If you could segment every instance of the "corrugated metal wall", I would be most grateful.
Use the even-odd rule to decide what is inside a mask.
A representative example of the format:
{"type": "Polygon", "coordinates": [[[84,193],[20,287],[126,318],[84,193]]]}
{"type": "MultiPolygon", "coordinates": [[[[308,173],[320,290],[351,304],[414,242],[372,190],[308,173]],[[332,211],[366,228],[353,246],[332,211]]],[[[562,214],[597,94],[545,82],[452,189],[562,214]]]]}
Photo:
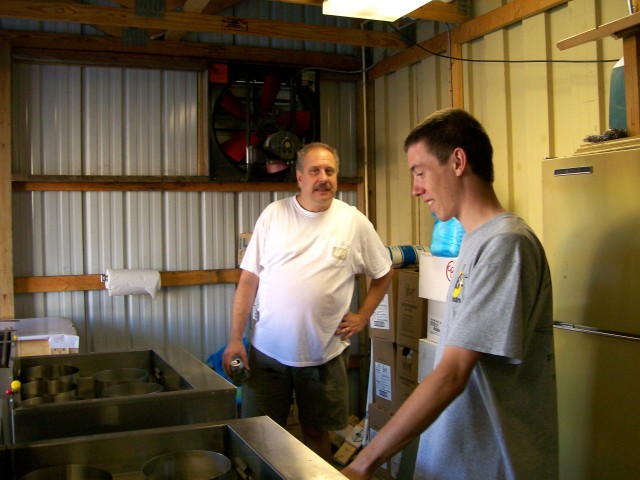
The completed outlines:
{"type": "MultiPolygon", "coordinates": [[[[464,64],[464,107],[483,123],[493,141],[497,192],[504,206],[522,215],[542,237],[541,180],[541,161],[546,157],[572,155],[588,135],[601,133],[608,129],[609,82],[614,63],[603,61],[622,57],[622,41],[608,38],[563,51],[557,49],[556,42],[628,15],[628,3],[622,0],[572,0],[567,3],[467,44],[463,48],[463,57],[475,60],[464,64]],[[546,60],[562,61],[594,61],[586,63],[520,63],[521,60],[546,60]],[[481,60],[506,60],[503,62],[476,62],[481,60]]],[[[389,244],[430,244],[432,223],[428,210],[410,194],[411,180],[402,146],[409,129],[436,109],[450,106],[448,78],[449,62],[446,58],[430,57],[416,64],[375,80],[375,141],[377,226],[383,241],[389,244]]],[[[498,0],[473,0],[472,5],[477,16],[509,3],[498,0]]],[[[419,40],[424,40],[445,29],[440,25],[440,31],[424,29],[419,32],[419,40]]]]}
{"type": "MultiPolygon", "coordinates": [[[[191,176],[197,174],[197,133],[198,77],[201,73],[108,68],[16,64],[13,73],[14,89],[13,121],[14,141],[13,173],[23,175],[191,176]]],[[[164,271],[235,268],[237,233],[251,230],[264,206],[288,193],[149,192],[16,192],[13,196],[15,277],[92,274],[104,273],[107,268],[146,268],[164,271]]],[[[81,337],[81,348],[88,351],[117,351],[178,345],[203,360],[226,344],[235,284],[164,288],[154,299],[147,296],[110,297],[106,291],[16,294],[16,317],[64,316],[72,319],[81,337]]],[[[356,175],[355,107],[355,86],[352,81],[321,81],[322,140],[340,148],[342,175],[356,175]]],[[[358,196],[350,191],[338,197],[355,206],[358,196]]]]}

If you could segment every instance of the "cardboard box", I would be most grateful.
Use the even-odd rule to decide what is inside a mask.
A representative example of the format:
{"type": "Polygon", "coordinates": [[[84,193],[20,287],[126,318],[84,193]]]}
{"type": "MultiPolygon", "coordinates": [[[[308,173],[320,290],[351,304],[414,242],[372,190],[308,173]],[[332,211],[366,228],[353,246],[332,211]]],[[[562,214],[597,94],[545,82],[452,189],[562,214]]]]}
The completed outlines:
{"type": "Polygon", "coordinates": [[[458,258],[438,257],[434,256],[428,253],[421,253],[419,261],[420,280],[419,291],[419,296],[422,298],[445,302],[451,280],[455,275],[455,263],[458,258]]]}
{"type": "Polygon", "coordinates": [[[238,267],[241,263],[253,232],[249,232],[247,233],[240,233],[238,239],[237,262],[238,267]]]}
{"type": "Polygon", "coordinates": [[[427,338],[420,339],[418,367],[418,376],[417,381],[420,382],[433,370],[435,359],[437,344],[431,341],[427,338]]]}
{"type": "Polygon", "coordinates": [[[418,376],[419,351],[397,345],[396,350],[396,375],[394,384],[395,388],[394,392],[395,394],[394,408],[396,412],[404,402],[416,388],[418,384],[417,380],[418,376]]]}
{"type": "Polygon", "coordinates": [[[418,375],[419,352],[408,347],[404,347],[399,345],[396,348],[396,366],[397,378],[403,378],[417,383],[418,375]]]}
{"type": "Polygon", "coordinates": [[[418,385],[417,380],[412,380],[402,377],[397,376],[394,380],[394,412],[396,412],[401,406],[409,397],[413,392],[418,385]]]}
{"type": "MultiPolygon", "coordinates": [[[[393,414],[387,410],[379,406],[374,403],[368,404],[368,429],[378,431],[389,421],[393,414]]],[[[369,437],[369,441],[372,439],[369,437]]]]}
{"type": "MultiPolygon", "coordinates": [[[[369,326],[369,336],[372,338],[377,338],[395,342],[396,330],[396,326],[397,292],[398,279],[400,270],[394,270],[394,272],[386,294],[374,312],[370,319],[369,326]]],[[[367,290],[369,287],[371,279],[367,278],[367,290]]]]}
{"type": "Polygon", "coordinates": [[[12,320],[4,322],[7,328],[16,329],[17,345],[17,355],[21,357],[75,353],[79,352],[79,338],[70,318],[58,317],[37,317],[12,320]]]}
{"type": "Polygon", "coordinates": [[[426,337],[427,331],[427,300],[418,296],[420,276],[418,269],[406,269],[399,272],[398,287],[398,291],[396,343],[400,345],[405,346],[417,351],[419,347],[419,339],[426,337]]]}
{"type": "MultiPolygon", "coordinates": [[[[370,442],[391,418],[393,414],[375,404],[368,404],[368,438],[370,442]]],[[[389,479],[396,479],[398,474],[399,469],[402,456],[402,452],[399,452],[390,459],[382,464],[376,472],[376,475],[389,479]]]]}
{"type": "Polygon", "coordinates": [[[37,340],[19,340],[17,344],[18,357],[50,355],[66,354],[79,352],[79,348],[60,348],[52,347],[48,339],[41,339],[37,340]]]}
{"type": "Polygon", "coordinates": [[[373,376],[373,397],[376,404],[391,411],[395,409],[394,385],[396,366],[396,343],[387,340],[372,338],[372,358],[374,375],[373,376]]]}

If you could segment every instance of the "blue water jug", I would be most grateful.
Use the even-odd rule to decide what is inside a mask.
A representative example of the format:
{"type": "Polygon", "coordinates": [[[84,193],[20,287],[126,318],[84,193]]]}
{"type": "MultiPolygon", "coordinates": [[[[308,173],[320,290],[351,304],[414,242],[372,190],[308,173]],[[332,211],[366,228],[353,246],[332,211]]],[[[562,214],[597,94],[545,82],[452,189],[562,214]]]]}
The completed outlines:
{"type": "Polygon", "coordinates": [[[433,227],[432,236],[430,247],[431,254],[435,256],[448,257],[457,257],[459,253],[461,243],[465,233],[464,229],[459,221],[455,217],[445,222],[440,221],[433,213],[435,222],[433,227]]]}

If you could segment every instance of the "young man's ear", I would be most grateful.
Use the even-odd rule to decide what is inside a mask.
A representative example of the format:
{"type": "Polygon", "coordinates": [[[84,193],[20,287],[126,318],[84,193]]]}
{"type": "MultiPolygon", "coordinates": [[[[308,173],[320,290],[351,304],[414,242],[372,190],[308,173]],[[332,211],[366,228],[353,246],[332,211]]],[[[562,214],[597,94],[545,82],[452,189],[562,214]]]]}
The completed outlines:
{"type": "Polygon", "coordinates": [[[459,148],[454,149],[453,154],[452,152],[454,169],[457,175],[460,176],[464,171],[467,167],[467,160],[466,153],[463,149],[458,147],[459,148]]]}

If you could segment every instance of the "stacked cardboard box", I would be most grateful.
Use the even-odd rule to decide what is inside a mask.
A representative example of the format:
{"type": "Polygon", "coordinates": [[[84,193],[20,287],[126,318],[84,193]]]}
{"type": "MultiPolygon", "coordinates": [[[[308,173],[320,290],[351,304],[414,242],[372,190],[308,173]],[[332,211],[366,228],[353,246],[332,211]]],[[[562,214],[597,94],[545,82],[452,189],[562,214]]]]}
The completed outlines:
{"type": "MultiPolygon", "coordinates": [[[[369,440],[370,442],[391,418],[393,414],[375,404],[369,404],[368,409],[368,416],[369,440]]],[[[382,464],[378,469],[376,478],[380,477],[388,479],[397,479],[401,460],[402,458],[402,452],[400,452],[387,461],[382,464]]]]}
{"type": "Polygon", "coordinates": [[[394,413],[417,385],[419,339],[427,334],[427,301],[419,297],[419,273],[415,268],[395,270],[393,279],[388,296],[392,301],[385,305],[381,305],[379,309],[387,308],[387,315],[390,320],[388,329],[370,328],[370,335],[372,339],[372,360],[374,372],[373,385],[373,397],[375,405],[394,413]],[[393,336],[389,332],[396,332],[393,336]]]}
{"type": "MultiPolygon", "coordinates": [[[[373,328],[373,320],[370,330],[372,350],[372,367],[373,371],[372,392],[373,403],[368,405],[368,434],[365,438],[371,439],[396,411],[417,386],[418,368],[418,350],[420,337],[426,335],[427,325],[427,301],[419,297],[419,273],[416,268],[396,269],[388,294],[389,302],[380,306],[385,312],[379,313],[376,318],[385,316],[390,319],[388,329],[373,328]]],[[[382,477],[391,479],[396,478],[402,452],[382,466],[378,473],[382,477]]]]}
{"type": "Polygon", "coordinates": [[[419,354],[420,358],[418,376],[419,382],[432,370],[435,357],[435,352],[439,339],[445,312],[445,303],[450,284],[456,274],[455,269],[456,258],[438,257],[427,254],[421,254],[419,260],[420,279],[419,296],[427,300],[427,330],[425,338],[421,338],[419,344],[419,354]]]}
{"type": "MultiPolygon", "coordinates": [[[[438,257],[423,252],[420,256],[420,268],[395,269],[390,290],[371,321],[370,328],[372,351],[372,402],[368,406],[368,434],[364,437],[370,440],[394,414],[433,367],[435,351],[444,315],[444,304],[450,281],[454,273],[455,259],[438,257]]],[[[403,451],[383,466],[378,473],[385,478],[396,479],[403,451]]]]}
{"type": "Polygon", "coordinates": [[[370,319],[369,328],[370,337],[394,342],[396,334],[396,323],[397,297],[399,273],[400,270],[395,270],[386,294],[374,312],[370,319]]]}
{"type": "Polygon", "coordinates": [[[419,296],[419,284],[420,278],[418,269],[405,269],[399,271],[397,298],[397,320],[396,343],[405,347],[417,350],[419,345],[419,339],[425,337],[427,332],[427,301],[419,296]]]}

